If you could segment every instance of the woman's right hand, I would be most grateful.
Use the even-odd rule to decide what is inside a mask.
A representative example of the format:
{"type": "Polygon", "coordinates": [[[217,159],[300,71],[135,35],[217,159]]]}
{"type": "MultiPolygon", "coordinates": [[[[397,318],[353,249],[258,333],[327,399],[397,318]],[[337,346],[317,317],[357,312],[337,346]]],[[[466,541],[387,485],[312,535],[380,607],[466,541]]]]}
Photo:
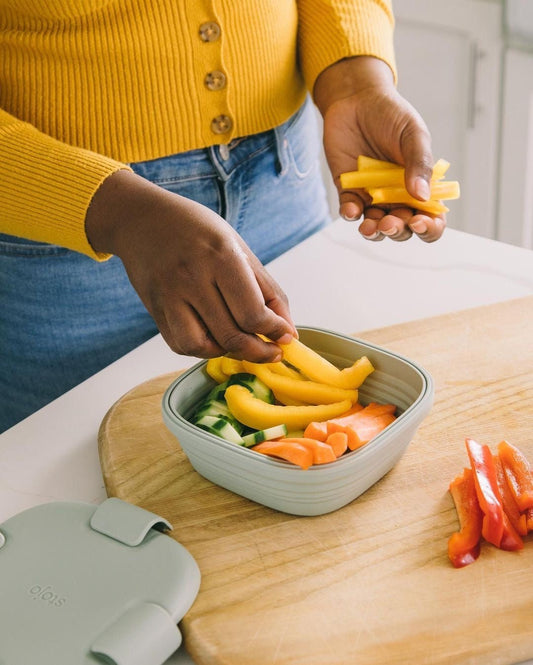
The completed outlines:
{"type": "Polygon", "coordinates": [[[225,354],[257,362],[271,362],[281,359],[281,351],[277,344],[266,343],[255,334],[260,333],[278,343],[288,343],[296,333],[285,294],[232,227],[217,214],[201,204],[169,192],[126,170],[120,170],[106,179],[93,198],[86,217],[87,238],[96,252],[116,254],[122,260],[130,280],[170,348],[180,354],[206,358],[225,354]]]}

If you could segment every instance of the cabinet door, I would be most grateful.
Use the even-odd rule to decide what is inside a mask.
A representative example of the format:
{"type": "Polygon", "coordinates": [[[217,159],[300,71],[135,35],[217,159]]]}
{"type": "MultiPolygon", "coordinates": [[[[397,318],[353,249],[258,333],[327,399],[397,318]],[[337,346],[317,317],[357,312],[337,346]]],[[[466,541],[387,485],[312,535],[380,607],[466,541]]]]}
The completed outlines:
{"type": "Polygon", "coordinates": [[[460,180],[462,192],[460,200],[449,202],[448,222],[451,227],[487,237],[495,237],[495,229],[501,57],[501,4],[482,0],[392,0],[396,19],[395,43],[399,75],[398,89],[420,112],[431,132],[434,158],[446,158],[451,164],[447,178],[460,180]]]}
{"type": "Polygon", "coordinates": [[[505,55],[504,98],[502,120],[502,137],[501,170],[497,238],[502,241],[533,249],[533,54],[511,49],[505,55]]]}

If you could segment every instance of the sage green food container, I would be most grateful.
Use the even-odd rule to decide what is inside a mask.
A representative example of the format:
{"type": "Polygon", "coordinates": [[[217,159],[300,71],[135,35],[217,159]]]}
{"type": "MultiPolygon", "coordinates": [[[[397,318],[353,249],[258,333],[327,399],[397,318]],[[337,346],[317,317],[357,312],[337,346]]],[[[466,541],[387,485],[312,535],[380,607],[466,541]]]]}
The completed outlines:
{"type": "Polygon", "coordinates": [[[346,367],[365,354],[376,368],[359,389],[359,401],[364,404],[371,402],[392,403],[398,407],[396,420],[381,433],[360,449],[348,452],[333,462],[302,469],[282,460],[278,460],[226,441],[191,424],[188,419],[198,402],[216,385],[206,372],[206,361],[199,363],[177,378],[165,392],[162,404],[163,419],[167,427],[174,434],[196,472],[212,482],[256,502],[286,513],[305,516],[320,515],[339,509],[354,500],[391,470],[405,451],[420,424],[429,412],[433,402],[433,382],[429,373],[411,360],[360,339],[317,328],[301,327],[299,333],[301,341],[340,368],[346,367]]]}

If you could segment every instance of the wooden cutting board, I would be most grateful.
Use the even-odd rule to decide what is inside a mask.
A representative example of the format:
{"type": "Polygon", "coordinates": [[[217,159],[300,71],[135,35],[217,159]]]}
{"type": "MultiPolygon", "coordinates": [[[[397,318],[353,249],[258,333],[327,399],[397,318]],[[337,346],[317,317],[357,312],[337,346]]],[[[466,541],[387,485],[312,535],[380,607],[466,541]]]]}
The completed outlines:
{"type": "Polygon", "coordinates": [[[166,429],[159,414],[162,394],[176,374],[156,378],[130,391],[109,410],[99,433],[100,458],[108,494],[132,502],[167,518],[174,526],[173,537],[186,546],[198,562],[203,577],[199,596],[182,623],[186,646],[198,665],[340,665],[511,664],[533,657],[533,536],[529,536],[521,553],[503,552],[485,543],[479,560],[464,569],[454,569],[447,559],[447,540],[458,524],[447,485],[468,463],[463,439],[468,435],[494,448],[503,437],[521,448],[533,462],[533,297],[362,333],[358,336],[405,355],[424,366],[433,375],[436,385],[435,405],[395,469],[353,503],[336,512],[318,517],[293,517],[258,505],[203,480],[191,467],[172,435],[166,429]]]}

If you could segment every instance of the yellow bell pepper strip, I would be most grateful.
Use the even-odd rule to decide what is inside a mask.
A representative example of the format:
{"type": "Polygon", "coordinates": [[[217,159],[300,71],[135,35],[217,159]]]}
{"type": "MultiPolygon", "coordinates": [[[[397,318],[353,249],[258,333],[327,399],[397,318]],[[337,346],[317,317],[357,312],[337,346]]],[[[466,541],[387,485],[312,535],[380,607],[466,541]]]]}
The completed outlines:
{"type": "Polygon", "coordinates": [[[460,526],[460,530],[452,534],[448,541],[448,556],[454,567],[459,568],[472,563],[479,557],[483,515],[478,500],[472,470],[466,467],[462,474],[456,477],[449,485],[449,491],[454,502],[460,526]]]}
{"type": "MultiPolygon", "coordinates": [[[[366,171],[402,169],[401,165],[386,161],[380,160],[363,155],[359,155],[357,159],[357,171],[366,171]]],[[[433,170],[432,179],[438,179],[444,177],[450,165],[448,161],[441,158],[434,165],[433,170]]]]}
{"type": "Polygon", "coordinates": [[[363,155],[359,155],[357,159],[357,170],[362,171],[381,170],[386,169],[391,170],[404,168],[400,165],[392,162],[376,159],[363,155]]]}
{"type": "Polygon", "coordinates": [[[304,429],[308,423],[314,420],[318,421],[336,417],[349,409],[351,405],[350,399],[330,404],[295,406],[286,406],[269,404],[253,396],[251,392],[239,385],[229,385],[225,392],[225,398],[230,411],[237,420],[248,427],[260,430],[278,425],[285,424],[289,430],[304,429]]]}
{"type": "Polygon", "coordinates": [[[361,357],[351,366],[341,370],[319,354],[294,338],[289,344],[279,345],[283,353],[283,358],[312,381],[323,383],[336,387],[346,389],[357,389],[374,370],[373,366],[366,356],[361,357]]]}
{"type": "MultiPolygon", "coordinates": [[[[367,169],[354,171],[341,174],[340,178],[342,189],[368,189],[386,187],[401,187],[405,192],[405,169],[399,165],[395,165],[383,167],[378,159],[379,166],[374,169],[367,169]]],[[[433,168],[432,181],[440,180],[444,176],[450,164],[444,160],[439,160],[433,168]]]]}
{"type": "Polygon", "coordinates": [[[488,446],[480,444],[471,438],[466,438],[466,447],[473,474],[477,497],[483,514],[482,527],[482,534],[485,539],[500,548],[504,530],[504,512],[498,487],[496,471],[492,454],[488,446]]]}
{"type": "Polygon", "coordinates": [[[287,365],[283,362],[279,361],[280,362],[264,363],[272,372],[294,379],[301,380],[305,380],[305,377],[297,370],[287,365]]]}
{"type": "Polygon", "coordinates": [[[263,364],[244,361],[242,363],[245,371],[255,375],[276,393],[277,391],[293,399],[317,405],[320,404],[327,404],[347,400],[353,403],[357,402],[359,392],[355,389],[349,390],[321,383],[315,381],[295,379],[275,373],[263,364]]]}
{"type": "Polygon", "coordinates": [[[443,208],[446,207],[440,202],[443,200],[458,199],[460,196],[460,189],[458,181],[440,181],[431,183],[431,197],[429,201],[423,202],[410,196],[403,187],[395,186],[384,186],[376,188],[368,188],[368,192],[372,199],[372,204],[384,204],[403,203],[408,204],[412,207],[421,209],[419,205],[427,205],[431,204],[438,208],[439,206],[443,208]]]}
{"type": "Polygon", "coordinates": [[[304,401],[293,398],[283,393],[278,390],[272,390],[276,399],[281,405],[292,406],[299,406],[308,405],[308,403],[304,401]]]}
{"type": "Polygon", "coordinates": [[[523,512],[529,508],[533,508],[533,476],[528,461],[521,451],[503,439],[498,445],[498,455],[502,463],[507,480],[519,510],[523,512]]]}
{"type": "Polygon", "coordinates": [[[241,373],[245,371],[242,365],[242,361],[232,358],[225,356],[221,357],[220,365],[222,372],[227,375],[227,378],[233,374],[241,373]]]}
{"type": "Polygon", "coordinates": [[[368,376],[375,370],[370,360],[365,356],[363,356],[354,362],[352,366],[344,368],[340,371],[340,377],[338,381],[338,384],[346,388],[350,387],[359,388],[368,376]]]}
{"type": "Polygon", "coordinates": [[[222,370],[221,364],[222,362],[222,357],[216,357],[208,359],[206,366],[206,372],[212,379],[218,383],[223,383],[228,377],[222,370]]]}

